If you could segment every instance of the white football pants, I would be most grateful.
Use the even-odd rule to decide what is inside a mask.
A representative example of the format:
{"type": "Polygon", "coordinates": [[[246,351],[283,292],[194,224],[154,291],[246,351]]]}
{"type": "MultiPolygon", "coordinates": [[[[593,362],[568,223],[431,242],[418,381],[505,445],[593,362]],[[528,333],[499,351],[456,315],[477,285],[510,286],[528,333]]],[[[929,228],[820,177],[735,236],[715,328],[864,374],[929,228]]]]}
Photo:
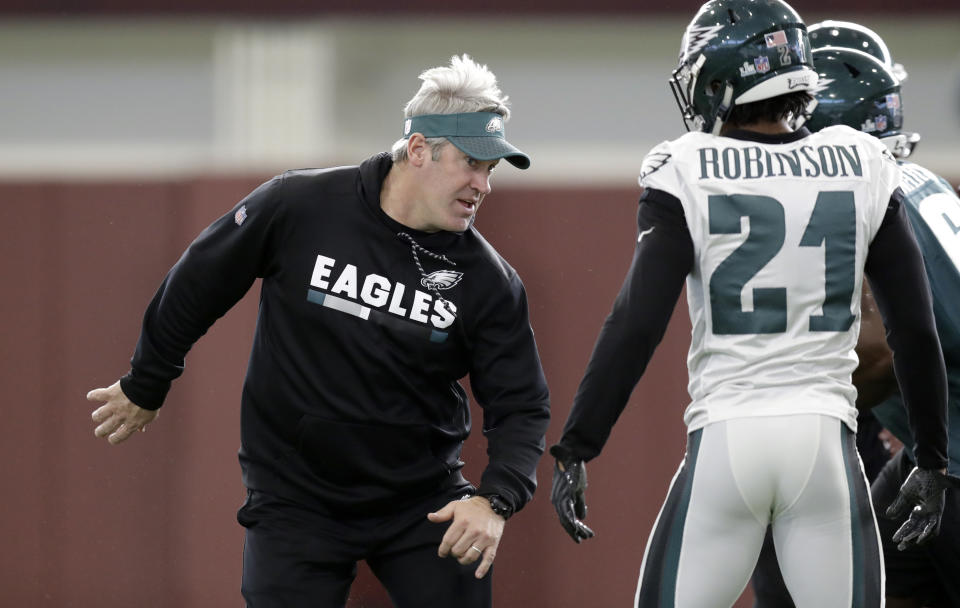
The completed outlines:
{"type": "Polygon", "coordinates": [[[743,591],[754,569],[768,523],[772,525],[777,555],[787,586],[798,608],[875,608],[884,606],[882,554],[868,486],[855,445],[855,435],[840,419],[814,414],[742,418],[714,423],[689,434],[686,457],[672,481],[668,496],[656,520],[644,554],[635,601],[636,608],[714,608],[731,606],[743,591]]]}

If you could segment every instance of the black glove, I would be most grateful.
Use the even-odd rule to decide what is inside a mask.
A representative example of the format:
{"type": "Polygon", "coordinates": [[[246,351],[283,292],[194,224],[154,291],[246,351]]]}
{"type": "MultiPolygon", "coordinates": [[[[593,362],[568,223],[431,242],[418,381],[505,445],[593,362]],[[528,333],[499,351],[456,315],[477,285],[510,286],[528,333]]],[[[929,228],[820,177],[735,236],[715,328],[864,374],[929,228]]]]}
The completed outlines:
{"type": "Polygon", "coordinates": [[[920,545],[936,536],[939,531],[941,517],[945,504],[945,492],[948,487],[960,488],[960,478],[944,474],[937,470],[923,469],[915,467],[902,485],[896,498],[886,511],[885,516],[890,519],[898,519],[909,513],[908,518],[895,533],[892,540],[898,543],[898,549],[902,551],[913,545],[920,545]]]}
{"type": "Polygon", "coordinates": [[[551,497],[551,501],[559,517],[560,523],[573,540],[578,543],[594,536],[594,532],[581,521],[586,517],[587,509],[584,497],[584,493],[587,486],[585,463],[581,460],[577,459],[558,446],[554,446],[550,451],[557,459],[555,464],[551,497]]]}

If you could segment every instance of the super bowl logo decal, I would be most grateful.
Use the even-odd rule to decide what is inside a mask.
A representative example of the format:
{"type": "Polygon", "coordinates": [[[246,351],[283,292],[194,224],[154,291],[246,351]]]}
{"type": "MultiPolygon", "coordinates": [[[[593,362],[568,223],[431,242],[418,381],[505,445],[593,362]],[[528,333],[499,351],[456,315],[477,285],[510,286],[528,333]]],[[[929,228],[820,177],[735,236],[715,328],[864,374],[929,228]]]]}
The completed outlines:
{"type": "Polygon", "coordinates": [[[884,114],[878,114],[871,118],[867,118],[861,125],[860,130],[869,133],[882,132],[886,130],[888,126],[888,117],[884,114]]]}

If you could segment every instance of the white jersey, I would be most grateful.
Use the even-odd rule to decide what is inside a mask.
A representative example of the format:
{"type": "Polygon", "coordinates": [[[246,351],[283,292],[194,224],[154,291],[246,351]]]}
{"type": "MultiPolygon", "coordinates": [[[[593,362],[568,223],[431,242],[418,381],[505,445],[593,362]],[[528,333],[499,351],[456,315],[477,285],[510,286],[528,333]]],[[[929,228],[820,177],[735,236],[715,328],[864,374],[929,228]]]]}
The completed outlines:
{"type": "Polygon", "coordinates": [[[685,283],[693,334],[688,359],[690,402],[683,417],[690,432],[716,421],[742,417],[812,413],[837,417],[856,430],[855,390],[850,379],[858,361],[855,352],[860,320],[859,303],[866,255],[900,179],[900,169],[880,140],[844,126],[835,126],[789,143],[770,144],[693,132],[659,145],[644,160],[640,186],[662,190],[680,199],[694,246],[694,266],[685,283]]]}

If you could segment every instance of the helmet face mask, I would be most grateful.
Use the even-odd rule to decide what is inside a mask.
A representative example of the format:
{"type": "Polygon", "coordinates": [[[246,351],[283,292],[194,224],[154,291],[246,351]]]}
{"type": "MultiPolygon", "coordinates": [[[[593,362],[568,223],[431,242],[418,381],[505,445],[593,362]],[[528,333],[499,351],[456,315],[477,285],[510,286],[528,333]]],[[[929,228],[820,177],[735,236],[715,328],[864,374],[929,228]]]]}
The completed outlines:
{"type": "Polygon", "coordinates": [[[705,131],[703,117],[697,114],[693,105],[694,87],[706,56],[701,55],[696,63],[682,63],[672,72],[669,84],[680,109],[685,126],[688,131],[705,131]]]}
{"type": "Polygon", "coordinates": [[[842,124],[875,136],[883,141],[895,156],[902,159],[910,155],[920,138],[919,134],[902,131],[903,121],[903,110],[900,92],[900,82],[889,67],[876,58],[864,52],[847,48],[825,47],[813,51],[813,59],[820,78],[820,84],[815,91],[819,103],[807,124],[810,129],[815,131],[831,125],[842,124]]]}
{"type": "Polygon", "coordinates": [[[812,88],[816,83],[805,26],[799,16],[783,0],[712,0],[703,5],[684,33],[679,64],[672,74],[670,84],[688,130],[718,133],[735,106],[812,88]]]}

